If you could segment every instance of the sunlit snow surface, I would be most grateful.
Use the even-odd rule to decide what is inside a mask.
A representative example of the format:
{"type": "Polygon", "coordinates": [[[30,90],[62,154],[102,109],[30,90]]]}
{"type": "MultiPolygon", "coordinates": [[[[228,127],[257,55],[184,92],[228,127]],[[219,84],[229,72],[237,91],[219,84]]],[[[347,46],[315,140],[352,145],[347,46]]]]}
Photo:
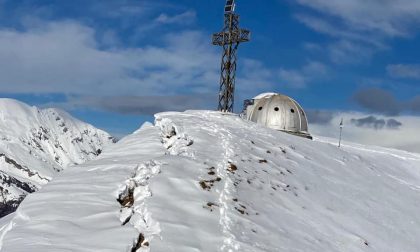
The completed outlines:
{"type": "Polygon", "coordinates": [[[165,113],[157,115],[156,126],[147,125],[110,148],[96,160],[67,170],[38,192],[27,197],[13,217],[3,220],[0,227],[1,251],[9,252],[24,251],[38,252],[55,251],[130,251],[140,236],[145,238],[138,251],[166,252],[221,251],[286,251],[331,252],[344,251],[417,252],[420,248],[420,155],[376,147],[346,144],[340,149],[332,142],[326,139],[312,141],[261,127],[232,115],[205,111],[194,111],[183,113],[165,113]],[[134,189],[134,206],[122,207],[116,199],[130,189],[134,189]]]}
{"type": "Polygon", "coordinates": [[[53,109],[41,109],[29,106],[16,100],[0,98],[0,217],[8,214],[14,210],[28,193],[36,191],[52,179],[58,173],[70,165],[80,164],[97,157],[106,146],[113,143],[113,139],[109,134],[90,125],[74,118],[64,111],[53,109]]]}

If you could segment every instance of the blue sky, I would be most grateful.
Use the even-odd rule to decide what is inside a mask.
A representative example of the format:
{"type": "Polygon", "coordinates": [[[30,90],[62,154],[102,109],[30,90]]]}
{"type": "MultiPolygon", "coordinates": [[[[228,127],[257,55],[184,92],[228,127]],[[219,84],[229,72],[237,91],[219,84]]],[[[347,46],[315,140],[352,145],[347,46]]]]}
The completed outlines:
{"type": "MultiPolygon", "coordinates": [[[[211,45],[211,34],[221,30],[224,0],[180,0],[176,1],[112,0],[75,0],[71,1],[47,0],[0,0],[0,96],[18,99],[32,105],[63,108],[79,118],[119,136],[132,132],[145,120],[153,120],[154,112],[166,110],[212,109],[217,107],[218,77],[221,49],[211,45]]],[[[420,1],[402,0],[385,1],[343,0],[270,0],[261,1],[237,0],[237,11],[241,16],[241,26],[252,30],[252,42],[240,46],[237,87],[236,110],[240,110],[243,99],[268,91],[285,93],[297,99],[309,113],[314,124],[329,124],[338,112],[359,111],[367,117],[374,115],[376,119],[405,116],[417,117],[420,112],[420,36],[420,1]]],[[[361,126],[373,127],[374,123],[361,126]]]]}

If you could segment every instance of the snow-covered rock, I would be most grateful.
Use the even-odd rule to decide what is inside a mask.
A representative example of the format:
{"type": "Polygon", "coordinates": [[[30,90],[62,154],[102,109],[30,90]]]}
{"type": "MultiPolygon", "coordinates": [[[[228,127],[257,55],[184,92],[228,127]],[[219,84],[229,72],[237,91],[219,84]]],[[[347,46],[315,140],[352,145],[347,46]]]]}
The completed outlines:
{"type": "Polygon", "coordinates": [[[214,251],[269,252],[281,251],[296,252],[378,251],[383,252],[418,252],[420,247],[420,155],[384,148],[347,144],[340,148],[326,138],[313,141],[279,132],[245,121],[234,115],[205,111],[157,114],[155,125],[147,125],[109,148],[97,159],[68,169],[38,192],[28,196],[13,216],[0,223],[0,251],[10,252],[25,251],[37,252],[60,251],[126,251],[179,252],[214,251]]]}
{"type": "Polygon", "coordinates": [[[64,111],[53,109],[39,109],[11,99],[0,99],[0,217],[14,211],[27,194],[35,192],[43,185],[50,181],[53,176],[69,165],[79,164],[97,157],[105,146],[113,142],[113,138],[105,132],[95,128],[72,117],[64,111]]]}

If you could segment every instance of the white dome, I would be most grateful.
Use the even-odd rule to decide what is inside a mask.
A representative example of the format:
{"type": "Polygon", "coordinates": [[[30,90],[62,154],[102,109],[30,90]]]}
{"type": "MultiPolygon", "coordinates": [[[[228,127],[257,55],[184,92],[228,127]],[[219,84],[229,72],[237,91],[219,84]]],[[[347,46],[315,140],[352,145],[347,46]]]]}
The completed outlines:
{"type": "Polygon", "coordinates": [[[256,97],[260,99],[254,99],[254,103],[246,109],[246,116],[248,120],[261,124],[274,129],[293,133],[304,134],[308,134],[308,123],[306,115],[302,107],[293,99],[287,96],[279,94],[272,94],[268,95],[264,94],[256,97]]]}

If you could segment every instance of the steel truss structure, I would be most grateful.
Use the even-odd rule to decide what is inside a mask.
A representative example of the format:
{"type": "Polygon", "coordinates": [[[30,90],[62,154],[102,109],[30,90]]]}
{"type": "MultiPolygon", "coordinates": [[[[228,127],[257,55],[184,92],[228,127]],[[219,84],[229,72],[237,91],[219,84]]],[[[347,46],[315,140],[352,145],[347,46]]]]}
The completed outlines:
{"type": "Polygon", "coordinates": [[[235,4],[234,0],[227,0],[224,17],[224,27],[222,31],[213,35],[212,41],[213,45],[221,46],[223,48],[223,52],[221,66],[221,71],[219,95],[219,101],[218,110],[224,112],[233,112],[236,75],[237,61],[237,52],[239,44],[250,41],[250,31],[245,29],[241,29],[239,25],[239,16],[235,12],[235,4]]]}

